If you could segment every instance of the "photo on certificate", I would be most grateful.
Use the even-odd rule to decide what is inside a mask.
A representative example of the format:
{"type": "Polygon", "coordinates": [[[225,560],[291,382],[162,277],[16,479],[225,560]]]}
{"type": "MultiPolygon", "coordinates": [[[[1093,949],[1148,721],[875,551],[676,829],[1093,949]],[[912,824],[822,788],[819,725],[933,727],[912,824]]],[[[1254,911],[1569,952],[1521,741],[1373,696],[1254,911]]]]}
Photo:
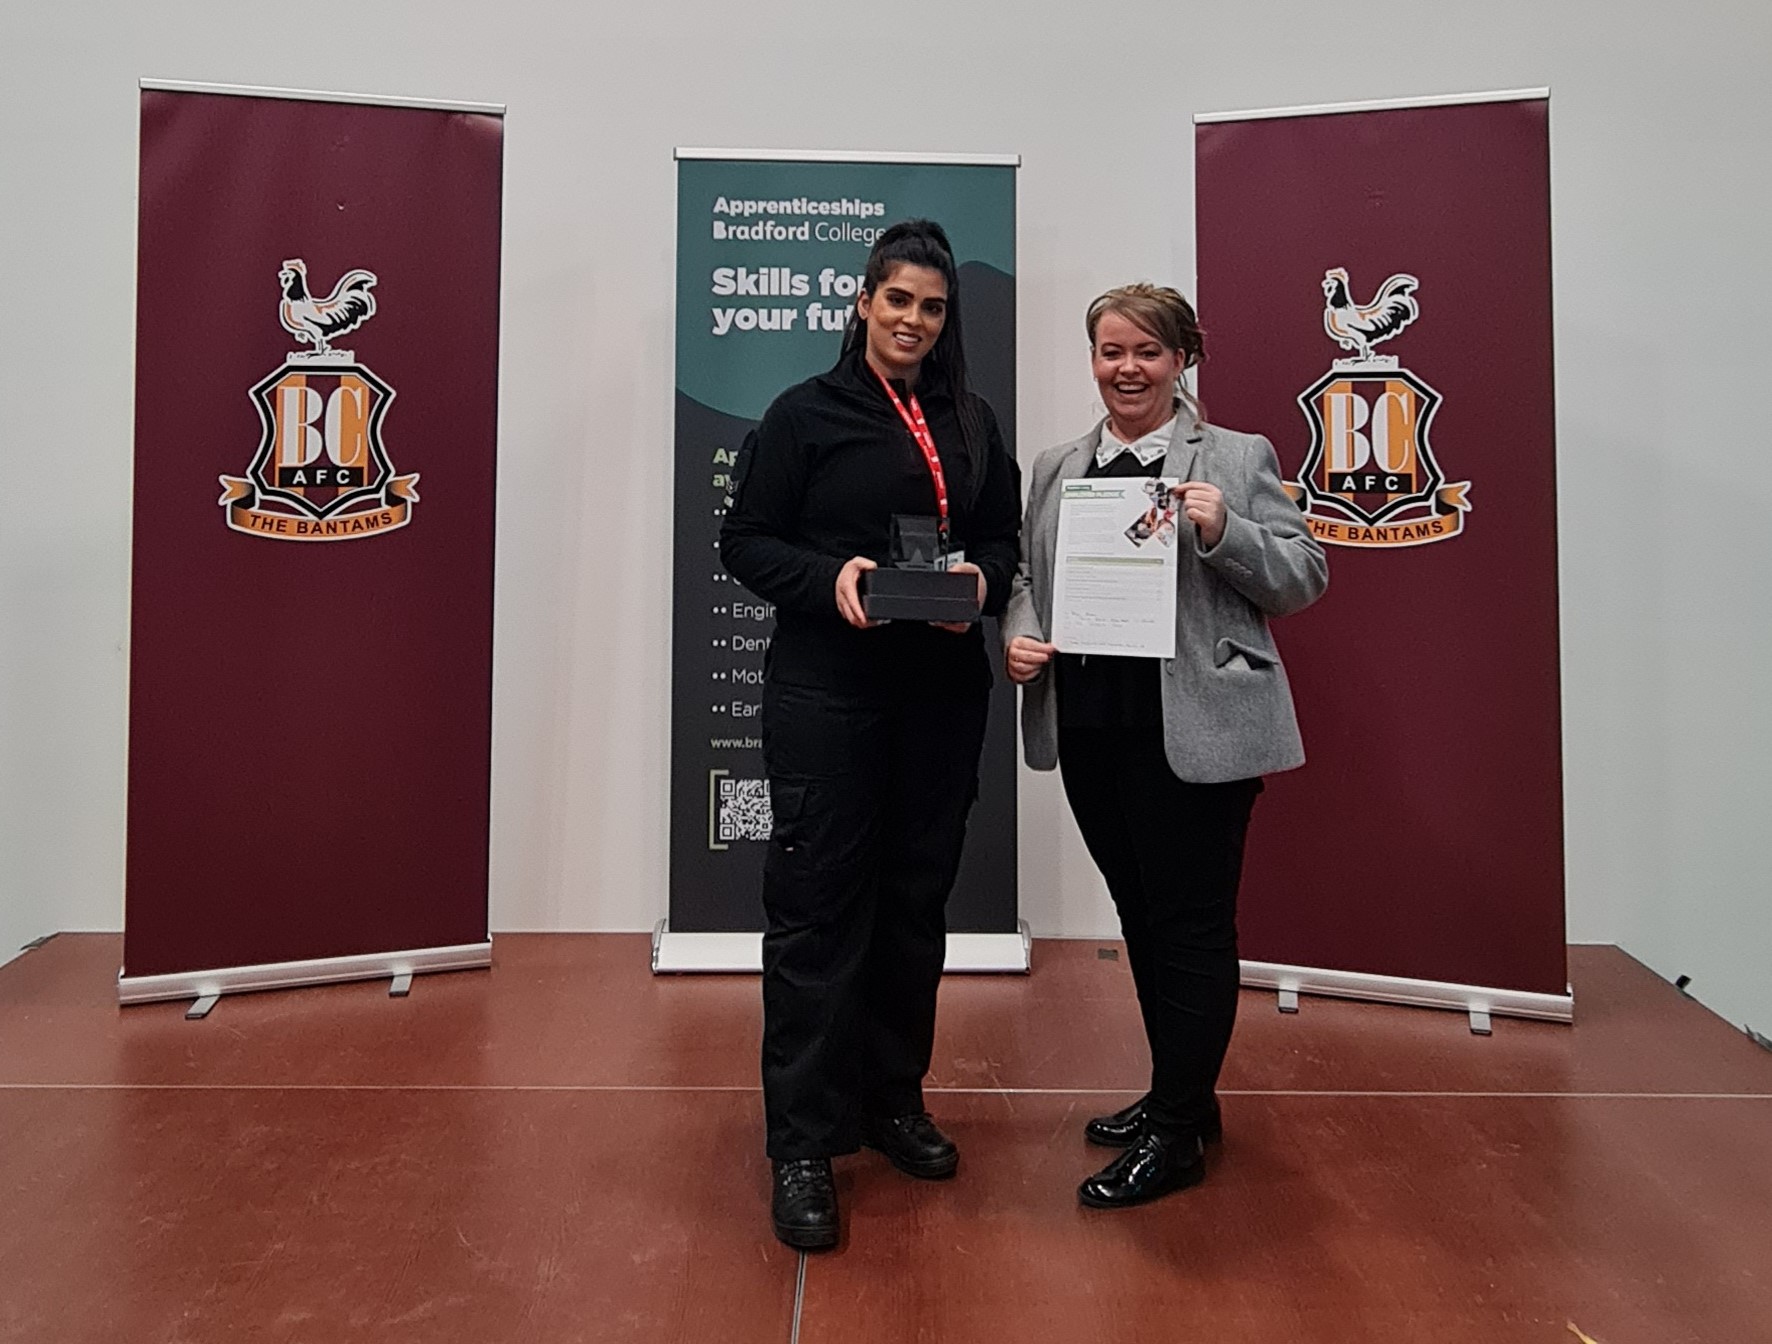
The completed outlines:
{"type": "Polygon", "coordinates": [[[1174,483],[1160,478],[1151,478],[1143,481],[1143,490],[1150,504],[1126,530],[1126,536],[1138,546],[1153,540],[1165,546],[1171,545],[1175,536],[1177,515],[1182,505],[1182,494],[1174,483]]]}
{"type": "Polygon", "coordinates": [[[1054,580],[1052,642],[1064,653],[1168,658],[1174,656],[1178,560],[1177,535],[1184,523],[1179,481],[1169,478],[1102,477],[1065,481],[1061,491],[1054,580]]]}

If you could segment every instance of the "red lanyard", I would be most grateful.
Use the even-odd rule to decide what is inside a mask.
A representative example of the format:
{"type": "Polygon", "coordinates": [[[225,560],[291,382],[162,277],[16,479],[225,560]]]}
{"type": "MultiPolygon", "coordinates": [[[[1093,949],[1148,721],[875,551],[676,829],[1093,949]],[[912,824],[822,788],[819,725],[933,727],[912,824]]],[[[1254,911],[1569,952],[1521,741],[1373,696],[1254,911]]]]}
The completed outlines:
{"type": "Polygon", "coordinates": [[[933,480],[938,506],[938,528],[943,551],[946,551],[949,529],[949,506],[944,474],[934,440],[916,397],[912,393],[908,410],[886,377],[875,371],[905,426],[921,450],[933,480]]]}

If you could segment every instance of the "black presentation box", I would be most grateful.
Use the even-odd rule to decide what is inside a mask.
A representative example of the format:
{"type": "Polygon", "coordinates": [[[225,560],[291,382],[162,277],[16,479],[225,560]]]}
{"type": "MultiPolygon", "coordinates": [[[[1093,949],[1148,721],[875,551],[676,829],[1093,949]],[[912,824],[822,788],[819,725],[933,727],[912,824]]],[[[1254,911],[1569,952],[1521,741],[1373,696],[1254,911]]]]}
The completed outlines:
{"type": "Polygon", "coordinates": [[[980,616],[976,574],[925,568],[880,568],[862,572],[858,585],[864,613],[871,620],[903,620],[971,622],[980,616]]]}

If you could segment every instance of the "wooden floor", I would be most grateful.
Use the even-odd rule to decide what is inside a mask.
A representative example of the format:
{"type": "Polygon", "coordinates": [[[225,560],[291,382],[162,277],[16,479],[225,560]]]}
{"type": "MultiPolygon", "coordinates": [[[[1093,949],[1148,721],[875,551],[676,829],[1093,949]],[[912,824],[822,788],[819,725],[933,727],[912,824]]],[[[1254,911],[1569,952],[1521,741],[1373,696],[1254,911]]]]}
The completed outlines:
{"type": "Polygon", "coordinates": [[[500,935],[493,970],[419,979],[405,1000],[372,983],[224,999],[205,1022],[185,1022],[182,1004],[116,1008],[117,937],[62,935],[0,970],[0,1341],[150,1344],[653,1341],[855,1344],[958,1341],[1571,1344],[1568,1321],[1602,1344],[1753,1344],[1772,1339],[1772,1056],[1614,949],[1572,949],[1578,1026],[1496,1021],[1493,1038],[1474,1038],[1459,1015],[1318,1000],[1283,1018],[1270,995],[1247,992],[1223,1091],[1227,1138],[1205,1185],[1138,1211],[1081,1210],[1073,1187],[1106,1156],[1081,1142],[1080,1122],[1140,1091],[1145,1059],[1126,968],[1090,943],[1036,943],[1033,976],[947,981],[930,1104],[964,1151],[956,1181],[910,1182],[868,1153],[837,1164],[848,1229],[838,1250],[801,1259],[770,1236],[756,1071],[759,992],[754,978],[651,978],[643,936],[500,935]]]}

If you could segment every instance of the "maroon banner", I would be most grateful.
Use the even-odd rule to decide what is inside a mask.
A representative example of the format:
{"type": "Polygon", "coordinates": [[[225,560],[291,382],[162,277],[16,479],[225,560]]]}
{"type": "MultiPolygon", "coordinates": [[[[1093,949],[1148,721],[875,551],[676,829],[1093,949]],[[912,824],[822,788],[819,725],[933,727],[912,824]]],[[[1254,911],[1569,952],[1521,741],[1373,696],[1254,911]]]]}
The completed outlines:
{"type": "Polygon", "coordinates": [[[1309,758],[1304,769],[1270,780],[1249,841],[1241,920],[1243,957],[1252,961],[1561,995],[1566,992],[1547,102],[1530,99],[1203,122],[1196,129],[1198,299],[1210,351],[1201,391],[1211,420],[1272,439],[1295,498],[1330,555],[1330,591],[1314,608],[1278,624],[1309,758]]]}
{"type": "Polygon", "coordinates": [[[143,89],[141,117],[125,978],[485,943],[487,935],[491,656],[503,121],[495,115],[415,107],[143,89]]]}

